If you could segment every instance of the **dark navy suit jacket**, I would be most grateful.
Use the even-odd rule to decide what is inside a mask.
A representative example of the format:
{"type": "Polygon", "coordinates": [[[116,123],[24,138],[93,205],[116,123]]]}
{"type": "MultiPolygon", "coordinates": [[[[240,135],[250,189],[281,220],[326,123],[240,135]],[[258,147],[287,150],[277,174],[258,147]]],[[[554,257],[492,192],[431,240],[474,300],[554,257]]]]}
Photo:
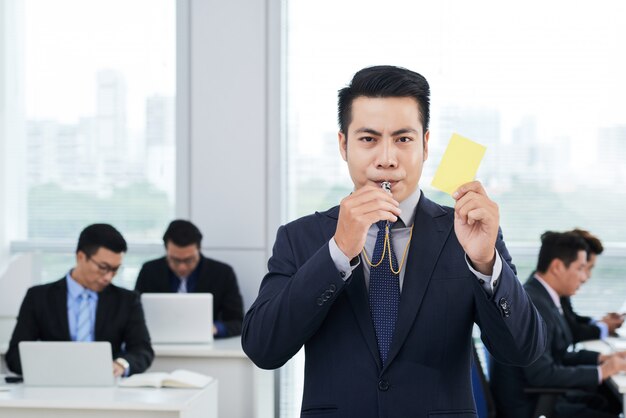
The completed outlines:
{"type": "Polygon", "coordinates": [[[547,347],[543,354],[533,363],[527,367],[523,368],[491,362],[491,384],[499,414],[504,418],[526,418],[531,416],[538,396],[525,394],[523,389],[530,387],[569,388],[594,390],[599,384],[598,379],[597,362],[599,353],[585,350],[573,351],[568,351],[568,347],[573,343],[572,335],[566,320],[561,314],[545,288],[537,279],[531,276],[524,286],[541,315],[545,320],[547,328],[547,347]]]}
{"type": "MultiPolygon", "coordinates": [[[[193,293],[213,293],[213,317],[215,321],[220,321],[226,327],[224,337],[240,335],[243,316],[243,303],[234,270],[227,264],[202,256],[202,261],[200,265],[196,284],[193,293]]],[[[170,278],[171,271],[168,267],[166,257],[145,262],[140,271],[135,286],[135,291],[142,293],[171,293],[170,278]]]]}
{"type": "Polygon", "coordinates": [[[545,325],[521,287],[502,239],[498,238],[497,247],[504,261],[501,278],[493,296],[489,296],[469,269],[453,229],[453,210],[436,204],[422,196],[416,210],[414,228],[402,291],[397,323],[386,366],[382,369],[369,308],[367,291],[361,266],[357,267],[350,278],[344,283],[331,258],[327,243],[335,233],[339,208],[301,218],[280,228],[258,297],[244,318],[242,341],[244,350],[259,367],[270,369],[282,366],[305,345],[305,375],[302,416],[329,417],[457,417],[476,417],[470,378],[472,331],[474,321],[481,326],[483,342],[500,361],[522,365],[530,364],[542,353],[545,346],[545,325]]]}
{"type": "MultiPolygon", "coordinates": [[[[154,357],[139,295],[135,292],[110,284],[98,294],[95,324],[95,341],[107,341],[111,343],[113,358],[122,357],[129,362],[131,374],[144,372],[151,364],[154,357]]],[[[17,373],[22,372],[18,346],[20,341],[71,341],[69,327],[67,307],[67,288],[66,277],[51,283],[35,286],[29,289],[22,303],[6,357],[8,368],[17,373]]]]}

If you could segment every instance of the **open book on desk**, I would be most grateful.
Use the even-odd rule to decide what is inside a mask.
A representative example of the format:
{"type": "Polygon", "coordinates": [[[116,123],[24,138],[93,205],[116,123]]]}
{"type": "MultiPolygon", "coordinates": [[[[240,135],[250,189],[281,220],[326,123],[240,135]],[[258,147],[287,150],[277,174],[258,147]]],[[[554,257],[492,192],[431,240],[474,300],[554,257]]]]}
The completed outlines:
{"type": "Polygon", "coordinates": [[[170,373],[160,372],[152,372],[132,375],[131,377],[121,379],[118,386],[123,387],[153,387],[158,388],[162,387],[177,388],[203,388],[211,382],[213,378],[202,374],[186,370],[176,370],[170,373]]]}

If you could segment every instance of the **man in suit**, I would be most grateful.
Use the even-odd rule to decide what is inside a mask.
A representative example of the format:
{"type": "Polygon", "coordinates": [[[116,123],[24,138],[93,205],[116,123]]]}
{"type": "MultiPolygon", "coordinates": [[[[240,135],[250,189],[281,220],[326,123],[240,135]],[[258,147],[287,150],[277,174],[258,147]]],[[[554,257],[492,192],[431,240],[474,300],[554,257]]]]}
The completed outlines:
{"type": "Polygon", "coordinates": [[[122,235],[109,224],[94,224],[85,228],[80,234],[76,252],[76,265],[60,280],[47,284],[35,286],[29,289],[22,303],[6,357],[7,366],[14,372],[22,373],[18,344],[22,341],[107,341],[111,343],[113,356],[113,373],[117,376],[143,372],[151,365],[154,356],[139,297],[135,292],[115,286],[111,282],[122,263],[127,244],[122,235]]]}
{"type": "MultiPolygon", "coordinates": [[[[578,315],[573,309],[570,297],[561,297],[561,304],[563,312],[571,331],[574,342],[599,339],[605,339],[610,335],[614,335],[616,330],[621,326],[624,320],[623,316],[615,312],[607,313],[601,320],[595,320],[591,317],[578,315]]],[[[574,229],[571,232],[580,236],[584,239],[589,248],[587,259],[585,282],[590,279],[598,256],[602,253],[604,249],[600,239],[585,230],[579,229],[574,229]]]]}
{"type": "Polygon", "coordinates": [[[490,377],[499,416],[507,418],[530,418],[535,406],[537,396],[524,394],[524,388],[535,387],[562,388],[570,390],[558,400],[555,408],[557,417],[615,417],[619,412],[619,404],[607,396],[609,391],[597,390],[602,382],[611,376],[626,369],[624,354],[602,355],[597,352],[584,350],[569,351],[573,339],[560,304],[561,297],[571,297],[586,279],[587,256],[588,246],[580,236],[570,233],[547,232],[542,235],[542,242],[535,274],[526,282],[524,286],[547,325],[547,348],[537,361],[523,368],[492,361],[490,377]]]}
{"type": "Polygon", "coordinates": [[[544,324],[519,283],[499,230],[499,211],[478,181],[465,184],[454,193],[456,208],[443,207],[427,199],[417,187],[428,152],[429,85],[423,76],[397,66],[368,67],[356,73],[350,85],[339,92],[339,150],[348,167],[355,189],[338,207],[305,217],[280,227],[259,295],[244,318],[242,344],[245,352],[259,367],[271,369],[280,367],[305,346],[305,377],[301,416],[348,417],[476,417],[470,378],[473,323],[480,325],[484,343],[500,360],[524,366],[537,358],[544,349],[544,324]]]}
{"type": "Polygon", "coordinates": [[[211,293],[213,297],[213,335],[218,338],[240,335],[243,316],[243,303],[234,271],[229,265],[203,256],[200,251],[202,235],[199,229],[192,223],[186,220],[174,220],[169,225],[163,237],[167,256],[144,263],[139,273],[136,283],[135,290],[141,293],[211,293]]]}

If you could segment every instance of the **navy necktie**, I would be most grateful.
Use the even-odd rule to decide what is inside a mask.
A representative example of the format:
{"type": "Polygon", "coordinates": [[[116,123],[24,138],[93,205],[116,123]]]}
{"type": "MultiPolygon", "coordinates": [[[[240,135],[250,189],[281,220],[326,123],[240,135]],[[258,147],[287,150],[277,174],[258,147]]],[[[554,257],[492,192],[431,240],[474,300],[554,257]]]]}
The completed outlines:
{"type": "MultiPolygon", "coordinates": [[[[370,267],[369,294],[370,308],[376,334],[380,356],[383,366],[385,365],[395,326],[398,315],[398,310],[400,298],[399,274],[394,274],[390,266],[389,257],[389,250],[391,253],[391,257],[393,264],[393,270],[398,271],[398,264],[393,249],[389,248],[384,258],[377,267],[370,267]]],[[[379,221],[377,224],[379,228],[371,260],[371,264],[377,264],[381,259],[385,242],[386,226],[386,221],[379,221]]],[[[389,246],[391,247],[391,232],[389,232],[389,246]]],[[[391,224],[389,224],[389,231],[391,230],[391,224]]]]}

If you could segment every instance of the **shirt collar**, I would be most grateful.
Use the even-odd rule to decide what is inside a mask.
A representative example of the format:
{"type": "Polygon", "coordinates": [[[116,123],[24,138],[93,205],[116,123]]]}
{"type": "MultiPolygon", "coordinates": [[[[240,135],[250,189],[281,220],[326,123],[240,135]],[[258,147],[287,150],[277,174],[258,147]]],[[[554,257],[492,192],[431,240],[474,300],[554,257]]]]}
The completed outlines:
{"type": "Polygon", "coordinates": [[[399,206],[402,212],[399,217],[402,221],[406,227],[411,227],[414,222],[414,215],[416,207],[419,201],[421,195],[421,191],[419,186],[414,192],[401,202],[400,202],[399,206]]]}
{"type": "Polygon", "coordinates": [[[67,273],[66,278],[67,288],[70,299],[76,299],[86,290],[91,297],[97,299],[97,293],[89,289],[85,288],[81,285],[74,279],[71,276],[72,269],[67,273]]]}
{"type": "Polygon", "coordinates": [[[559,310],[561,309],[561,305],[560,298],[557,292],[545,281],[540,277],[538,273],[535,273],[534,276],[544,287],[550,296],[552,300],[559,310]]]}

